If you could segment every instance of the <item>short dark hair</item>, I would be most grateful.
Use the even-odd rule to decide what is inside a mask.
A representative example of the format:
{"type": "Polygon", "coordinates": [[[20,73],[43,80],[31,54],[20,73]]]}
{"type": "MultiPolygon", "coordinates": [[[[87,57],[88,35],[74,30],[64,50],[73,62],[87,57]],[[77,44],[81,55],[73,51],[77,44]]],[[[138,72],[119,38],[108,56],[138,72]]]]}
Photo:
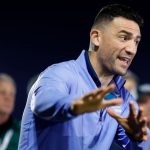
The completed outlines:
{"type": "Polygon", "coordinates": [[[138,24],[140,28],[142,27],[144,22],[142,18],[138,13],[138,12],[134,10],[128,6],[120,4],[112,4],[110,5],[104,6],[98,13],[96,17],[95,18],[93,25],[94,26],[98,25],[105,22],[109,22],[113,20],[116,17],[123,17],[130,20],[134,21],[138,24]]]}

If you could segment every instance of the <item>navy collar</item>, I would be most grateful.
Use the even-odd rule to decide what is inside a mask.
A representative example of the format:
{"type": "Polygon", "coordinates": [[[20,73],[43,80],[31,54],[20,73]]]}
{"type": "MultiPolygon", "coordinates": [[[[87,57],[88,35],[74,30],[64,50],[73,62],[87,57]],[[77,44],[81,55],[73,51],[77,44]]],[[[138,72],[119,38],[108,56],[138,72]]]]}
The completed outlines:
{"type": "MultiPolygon", "coordinates": [[[[101,83],[93,67],[92,66],[91,61],[90,63],[89,55],[87,51],[85,51],[84,56],[85,56],[85,60],[87,68],[88,71],[93,80],[97,86],[97,87],[101,87],[101,83]]],[[[116,75],[115,75],[112,80],[111,83],[115,83],[116,87],[115,92],[119,93],[117,92],[121,90],[120,89],[124,86],[125,82],[125,80],[122,76],[116,75]]]]}
{"type": "Polygon", "coordinates": [[[97,86],[97,87],[101,87],[101,83],[93,67],[92,66],[91,61],[90,63],[89,55],[87,51],[85,51],[85,54],[84,54],[87,67],[87,69],[90,75],[97,86]]]}

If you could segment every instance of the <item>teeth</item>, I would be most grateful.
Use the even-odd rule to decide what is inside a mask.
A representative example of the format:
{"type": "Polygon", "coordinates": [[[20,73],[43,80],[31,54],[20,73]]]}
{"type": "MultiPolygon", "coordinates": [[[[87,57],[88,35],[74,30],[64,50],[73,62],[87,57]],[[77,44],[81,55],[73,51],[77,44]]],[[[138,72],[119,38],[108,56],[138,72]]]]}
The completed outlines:
{"type": "Polygon", "coordinates": [[[128,64],[129,60],[129,59],[124,57],[121,57],[120,59],[127,62],[128,64]]]}
{"type": "Polygon", "coordinates": [[[123,59],[123,60],[128,61],[128,59],[124,58],[123,59]]]}

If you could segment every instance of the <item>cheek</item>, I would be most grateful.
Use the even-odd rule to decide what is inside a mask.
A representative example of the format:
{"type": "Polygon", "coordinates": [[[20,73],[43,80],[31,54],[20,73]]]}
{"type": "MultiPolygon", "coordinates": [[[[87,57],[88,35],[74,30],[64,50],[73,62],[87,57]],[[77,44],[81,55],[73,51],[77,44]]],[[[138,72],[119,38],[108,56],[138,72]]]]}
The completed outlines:
{"type": "Polygon", "coordinates": [[[102,47],[100,47],[98,56],[101,57],[99,58],[109,62],[112,61],[113,61],[113,64],[114,62],[118,56],[121,52],[121,48],[122,50],[121,45],[120,47],[118,43],[113,41],[112,43],[108,41],[110,40],[108,39],[107,38],[107,42],[103,43],[104,44],[100,46],[102,47]]]}
{"type": "Polygon", "coordinates": [[[14,105],[14,100],[10,99],[12,100],[7,101],[6,105],[10,107],[13,107],[14,105]]]}
{"type": "Polygon", "coordinates": [[[4,104],[5,103],[4,99],[0,97],[0,106],[4,104]]]}

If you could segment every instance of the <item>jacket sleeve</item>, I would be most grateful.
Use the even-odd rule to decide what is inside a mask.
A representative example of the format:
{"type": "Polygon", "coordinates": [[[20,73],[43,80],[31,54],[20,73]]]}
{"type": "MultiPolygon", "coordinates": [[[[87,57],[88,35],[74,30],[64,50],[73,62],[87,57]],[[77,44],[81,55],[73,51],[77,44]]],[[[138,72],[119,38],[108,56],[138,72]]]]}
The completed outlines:
{"type": "Polygon", "coordinates": [[[44,73],[42,73],[34,85],[33,90],[31,93],[31,109],[35,115],[36,115],[41,118],[46,120],[57,121],[63,121],[68,120],[75,117],[75,115],[72,115],[69,110],[71,105],[71,101],[76,99],[76,96],[78,95],[71,95],[70,92],[71,88],[71,84],[75,84],[73,83],[74,79],[72,77],[72,72],[66,66],[62,65],[54,65],[45,70],[44,73]]]}
{"type": "MultiPolygon", "coordinates": [[[[115,142],[124,149],[127,150],[150,150],[150,130],[148,129],[147,128],[148,132],[148,139],[149,140],[145,141],[138,142],[134,140],[130,137],[129,137],[121,125],[118,125],[117,131],[115,137],[115,142]]],[[[128,105],[125,109],[124,112],[124,116],[128,116],[129,113],[129,104],[126,105],[128,105]]],[[[136,102],[134,101],[133,101],[135,105],[135,107],[138,113],[138,106],[136,102]]],[[[129,95],[129,100],[133,100],[133,99],[132,95],[129,95]]]]}

